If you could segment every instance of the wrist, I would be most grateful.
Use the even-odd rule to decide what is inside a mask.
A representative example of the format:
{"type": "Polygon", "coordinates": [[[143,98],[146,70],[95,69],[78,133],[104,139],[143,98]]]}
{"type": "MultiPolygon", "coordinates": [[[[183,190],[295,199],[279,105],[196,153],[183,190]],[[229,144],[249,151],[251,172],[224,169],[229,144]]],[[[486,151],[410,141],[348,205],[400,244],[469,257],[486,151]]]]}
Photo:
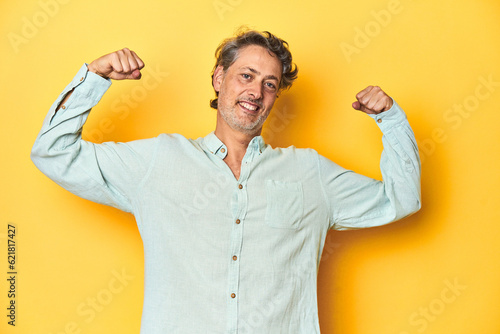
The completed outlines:
{"type": "Polygon", "coordinates": [[[109,78],[105,75],[99,72],[94,64],[94,62],[93,62],[88,65],[87,66],[88,71],[92,72],[100,76],[105,79],[107,79],[109,78]]]}

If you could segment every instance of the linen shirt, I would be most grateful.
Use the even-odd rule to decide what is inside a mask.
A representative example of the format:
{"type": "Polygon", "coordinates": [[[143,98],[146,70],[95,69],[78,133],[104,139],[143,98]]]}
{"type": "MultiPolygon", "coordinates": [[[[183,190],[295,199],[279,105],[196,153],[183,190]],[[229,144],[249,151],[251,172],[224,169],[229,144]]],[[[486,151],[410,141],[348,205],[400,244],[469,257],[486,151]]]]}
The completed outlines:
{"type": "Polygon", "coordinates": [[[407,216],[420,208],[420,163],[415,138],[404,113],[396,103],[388,111],[372,116],[382,131],[384,148],[381,160],[382,181],[374,180],[345,169],[318,154],[313,149],[272,148],[259,136],[252,139],[243,158],[240,176],[237,180],[223,160],[227,154],[227,147],[212,133],[195,140],[176,134],[161,134],[155,138],[122,143],[109,142],[96,144],[81,139],[81,130],[92,107],[96,105],[112,82],[88,71],[85,64],[51,107],[32,150],[32,160],[39,169],[58,184],[81,197],[130,212],[135,216],[144,247],[145,267],[145,286],[141,333],[223,334],[311,334],[320,333],[317,302],[317,274],[327,232],[331,229],[342,230],[380,226],[407,216]],[[56,113],[56,108],[71,89],[73,94],[56,113]]]}

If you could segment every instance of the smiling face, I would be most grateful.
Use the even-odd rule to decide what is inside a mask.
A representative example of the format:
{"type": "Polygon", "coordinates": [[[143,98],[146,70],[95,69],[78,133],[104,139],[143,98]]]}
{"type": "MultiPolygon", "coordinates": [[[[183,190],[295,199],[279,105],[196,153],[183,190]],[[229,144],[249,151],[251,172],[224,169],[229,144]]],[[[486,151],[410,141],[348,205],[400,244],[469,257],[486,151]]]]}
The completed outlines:
{"type": "Polygon", "coordinates": [[[276,99],[281,78],[281,63],[276,56],[263,47],[255,45],[249,45],[239,50],[237,60],[225,71],[220,65],[214,72],[213,84],[215,89],[219,93],[218,98],[217,118],[218,126],[227,126],[236,131],[251,135],[259,135],[263,124],[269,114],[276,99]]]}

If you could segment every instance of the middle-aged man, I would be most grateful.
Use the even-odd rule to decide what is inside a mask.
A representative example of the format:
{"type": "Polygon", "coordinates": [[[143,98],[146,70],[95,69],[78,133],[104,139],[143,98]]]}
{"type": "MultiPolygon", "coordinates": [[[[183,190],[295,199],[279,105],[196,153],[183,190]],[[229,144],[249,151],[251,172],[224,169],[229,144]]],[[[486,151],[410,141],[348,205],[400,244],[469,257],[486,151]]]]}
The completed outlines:
{"type": "Polygon", "coordinates": [[[194,141],[177,134],[162,134],[155,138],[124,143],[111,142],[96,144],[81,139],[81,130],[89,113],[111,84],[110,79],[139,79],[144,63],[134,52],[124,49],[104,56],[83,67],[52,106],[32,150],[32,159],[38,168],[60,185],[81,197],[134,213],[144,245],[145,267],[145,289],[141,330],[143,334],[178,333],[198,334],[207,333],[311,334],[320,333],[317,304],[317,274],[327,231],[365,228],[386,224],[409,215],[420,208],[420,162],[414,136],[404,113],[396,103],[378,87],[369,86],[357,95],[353,107],[370,115],[383,132],[384,149],[381,160],[383,183],[344,169],[310,149],[272,148],[260,136],[263,124],[270,112],[279,92],[289,87],[298,74],[287,43],[271,34],[249,30],[224,41],[216,51],[217,60],[211,81],[218,97],[210,102],[217,111],[216,131],[194,141]]]}

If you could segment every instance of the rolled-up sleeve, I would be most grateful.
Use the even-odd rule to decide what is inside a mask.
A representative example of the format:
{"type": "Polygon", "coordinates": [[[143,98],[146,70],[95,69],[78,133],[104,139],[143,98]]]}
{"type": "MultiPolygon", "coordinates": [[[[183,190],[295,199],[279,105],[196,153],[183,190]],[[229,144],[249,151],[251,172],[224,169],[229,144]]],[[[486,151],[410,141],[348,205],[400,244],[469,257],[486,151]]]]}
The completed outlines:
{"type": "Polygon", "coordinates": [[[403,218],[419,210],[421,206],[420,185],[421,166],[415,137],[404,112],[395,101],[392,108],[377,115],[370,115],[375,121],[383,133],[382,139],[384,148],[381,158],[380,165],[382,176],[382,181],[372,179],[343,168],[323,157],[319,156],[319,167],[324,195],[329,206],[330,216],[330,228],[338,230],[365,228],[383,225],[403,218]]]}
{"type": "Polygon", "coordinates": [[[115,207],[127,212],[132,212],[132,196],[146,173],[152,159],[155,147],[155,139],[150,139],[121,143],[111,142],[96,144],[81,139],[82,128],[91,110],[100,100],[111,84],[110,81],[88,71],[87,66],[83,65],[69,85],[64,90],[50,108],[49,112],[44,121],[31,152],[31,158],[35,165],[46,175],[62,187],[83,198],[115,207]],[[60,105],[65,96],[72,91],[71,95],[64,104],[60,105]]]}

